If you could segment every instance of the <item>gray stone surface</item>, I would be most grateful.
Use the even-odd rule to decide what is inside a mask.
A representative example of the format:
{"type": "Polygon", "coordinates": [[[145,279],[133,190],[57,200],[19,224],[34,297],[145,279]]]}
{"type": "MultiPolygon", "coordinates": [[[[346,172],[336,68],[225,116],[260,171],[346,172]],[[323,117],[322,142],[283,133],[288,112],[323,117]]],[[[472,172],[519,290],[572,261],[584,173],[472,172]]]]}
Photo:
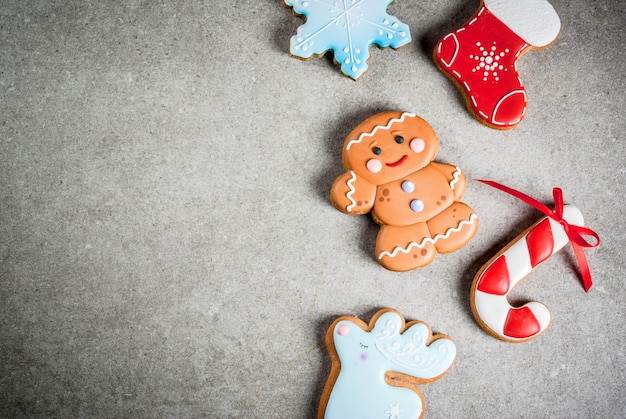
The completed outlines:
{"type": "Polygon", "coordinates": [[[456,364],[443,379],[420,387],[426,400],[426,418],[479,417],[626,417],[624,247],[625,116],[624,1],[552,0],[564,27],[555,45],[524,55],[518,66],[531,102],[526,120],[513,131],[501,132],[482,126],[469,115],[457,90],[435,67],[430,56],[437,38],[460,25],[476,9],[478,1],[397,2],[389,10],[410,26],[414,42],[400,51],[372,49],[369,72],[358,83],[343,77],[328,56],[306,62],[288,57],[288,40],[302,21],[277,1],[151,1],[101,2],[4,0],[0,15],[0,417],[313,417],[331,364],[323,344],[324,332],[337,315],[355,315],[367,321],[378,308],[395,307],[411,320],[419,319],[455,339],[459,352],[456,364]],[[513,346],[490,337],[473,320],[469,304],[469,284],[482,264],[541,215],[512,197],[472,181],[463,199],[480,215],[481,228],[469,245],[417,271],[396,274],[380,267],[372,257],[377,228],[369,218],[344,216],[330,205],[327,192],[341,171],[341,145],[348,132],[365,117],[385,109],[410,110],[430,121],[441,139],[438,161],[458,164],[469,178],[488,178],[518,188],[551,205],[553,186],[563,187],[566,201],[576,204],[603,241],[600,247],[586,251],[596,285],[587,295],[581,288],[571,248],[559,252],[518,287],[516,299],[544,301],[552,310],[553,325],[541,338],[513,346]]]}

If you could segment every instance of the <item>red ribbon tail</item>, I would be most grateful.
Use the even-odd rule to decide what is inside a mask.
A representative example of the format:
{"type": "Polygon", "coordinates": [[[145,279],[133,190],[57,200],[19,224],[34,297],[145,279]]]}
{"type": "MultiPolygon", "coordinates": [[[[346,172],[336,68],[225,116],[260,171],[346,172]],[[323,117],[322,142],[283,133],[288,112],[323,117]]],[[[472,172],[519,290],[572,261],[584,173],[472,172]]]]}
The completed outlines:
{"type": "Polygon", "coordinates": [[[572,245],[579,267],[582,278],[583,285],[586,292],[590,292],[589,291],[593,284],[591,275],[587,260],[582,247],[572,243],[572,245]]]}

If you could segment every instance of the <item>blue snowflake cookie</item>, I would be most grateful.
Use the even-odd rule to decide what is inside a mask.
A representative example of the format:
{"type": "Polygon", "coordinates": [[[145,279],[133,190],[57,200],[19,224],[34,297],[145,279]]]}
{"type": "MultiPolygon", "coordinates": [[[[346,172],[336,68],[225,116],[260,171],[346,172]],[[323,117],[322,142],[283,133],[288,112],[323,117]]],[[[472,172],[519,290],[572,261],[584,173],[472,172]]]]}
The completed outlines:
{"type": "Polygon", "coordinates": [[[334,54],[334,60],[341,65],[341,72],[356,81],[368,70],[369,46],[375,44],[381,48],[389,47],[396,49],[408,44],[411,40],[410,32],[408,26],[386,12],[387,8],[393,0],[284,0],[285,5],[293,8],[295,13],[304,17],[307,21],[297,29],[297,33],[290,39],[290,55],[304,60],[314,56],[321,56],[331,49],[334,54]]]}

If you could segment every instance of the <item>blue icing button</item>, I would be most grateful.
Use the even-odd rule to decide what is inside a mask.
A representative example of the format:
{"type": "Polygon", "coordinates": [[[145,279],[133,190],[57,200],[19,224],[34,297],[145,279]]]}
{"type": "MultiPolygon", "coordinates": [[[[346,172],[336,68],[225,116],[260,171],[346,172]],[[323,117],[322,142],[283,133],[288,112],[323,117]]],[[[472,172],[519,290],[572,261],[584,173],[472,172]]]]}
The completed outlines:
{"type": "Polygon", "coordinates": [[[402,190],[406,193],[411,193],[414,191],[415,187],[413,182],[408,180],[406,180],[402,182],[401,186],[402,190]]]}
{"type": "Polygon", "coordinates": [[[411,210],[415,212],[419,212],[423,211],[424,207],[424,202],[418,199],[415,199],[410,202],[410,206],[411,210]]]}
{"type": "Polygon", "coordinates": [[[364,74],[368,68],[369,48],[373,43],[381,48],[390,47],[396,49],[408,44],[411,40],[410,32],[408,26],[385,11],[391,0],[337,0],[333,1],[319,0],[283,0],[286,5],[292,7],[295,13],[304,17],[306,22],[297,29],[297,33],[290,39],[290,55],[305,59],[315,56],[320,56],[329,51],[333,52],[335,61],[340,64],[343,73],[355,80],[364,74]]]}

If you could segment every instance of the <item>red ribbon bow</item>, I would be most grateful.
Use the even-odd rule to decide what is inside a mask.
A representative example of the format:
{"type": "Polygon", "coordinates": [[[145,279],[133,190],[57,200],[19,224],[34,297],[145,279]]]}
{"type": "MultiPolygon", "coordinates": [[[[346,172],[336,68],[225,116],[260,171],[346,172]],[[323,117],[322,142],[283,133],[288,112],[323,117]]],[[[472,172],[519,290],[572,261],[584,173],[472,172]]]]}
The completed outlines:
{"type": "Polygon", "coordinates": [[[476,179],[478,181],[505,192],[519,199],[538,210],[562,225],[572,245],[581,272],[583,285],[587,293],[592,285],[592,280],[590,271],[587,260],[584,253],[583,248],[590,248],[597,247],[600,243],[600,238],[597,233],[590,229],[585,227],[569,224],[563,217],[563,212],[564,206],[562,190],[559,188],[553,188],[553,193],[555,209],[551,210],[545,205],[539,201],[521,192],[493,181],[476,179]],[[596,241],[595,245],[589,242],[582,236],[592,236],[596,241]]]}

